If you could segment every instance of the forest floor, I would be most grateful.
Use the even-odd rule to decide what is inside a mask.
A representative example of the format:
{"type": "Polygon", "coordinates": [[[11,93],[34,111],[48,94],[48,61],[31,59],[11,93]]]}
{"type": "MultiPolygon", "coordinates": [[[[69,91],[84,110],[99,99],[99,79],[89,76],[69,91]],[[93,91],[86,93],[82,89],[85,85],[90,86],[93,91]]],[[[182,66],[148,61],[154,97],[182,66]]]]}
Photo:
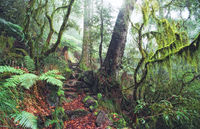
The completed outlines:
{"type": "MultiPolygon", "coordinates": [[[[64,128],[67,129],[104,129],[108,126],[107,122],[106,122],[99,127],[97,127],[96,122],[97,116],[93,114],[96,111],[92,111],[92,112],[84,105],[83,100],[89,93],[87,92],[87,87],[85,87],[86,90],[83,90],[84,88],[82,90],[78,89],[78,88],[77,84],[80,83],[79,81],[75,79],[71,79],[64,82],[64,88],[66,101],[62,104],[65,111],[65,113],[71,111],[83,110],[89,113],[86,114],[81,116],[76,117],[72,117],[65,121],[64,122],[64,128]]],[[[25,105],[26,106],[22,108],[26,110],[25,111],[32,113],[36,116],[39,116],[41,120],[42,118],[43,120],[43,125],[46,120],[46,119],[43,118],[47,117],[52,116],[52,112],[56,111],[55,110],[55,106],[50,106],[48,102],[47,101],[47,92],[46,95],[44,93],[46,92],[43,87],[43,91],[42,91],[44,95],[41,95],[41,91],[37,90],[37,88],[36,86],[34,90],[32,90],[36,93],[31,93],[27,91],[27,96],[24,102],[23,102],[25,105]],[[35,95],[35,99],[31,98],[28,94],[33,94],[35,95]]],[[[48,127],[42,129],[53,129],[56,128],[51,125],[48,127]]],[[[41,86],[40,89],[42,89],[41,86]]],[[[15,125],[18,126],[18,124],[15,125]]]]}

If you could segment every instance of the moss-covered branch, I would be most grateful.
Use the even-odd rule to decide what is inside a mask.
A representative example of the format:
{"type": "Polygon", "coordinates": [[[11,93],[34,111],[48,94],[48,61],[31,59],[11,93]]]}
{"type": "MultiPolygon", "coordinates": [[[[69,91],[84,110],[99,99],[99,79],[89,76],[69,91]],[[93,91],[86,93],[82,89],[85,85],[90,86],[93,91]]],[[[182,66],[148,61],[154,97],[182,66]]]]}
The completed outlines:
{"type": "MultiPolygon", "coordinates": [[[[175,55],[182,55],[184,51],[185,52],[190,52],[191,54],[197,51],[199,47],[200,43],[200,34],[198,34],[198,35],[192,43],[188,45],[182,47],[173,52],[172,52],[165,56],[159,59],[155,59],[151,58],[152,59],[148,60],[146,64],[155,63],[161,62],[166,60],[169,59],[170,56],[175,55]]],[[[158,52],[156,52],[161,50],[159,49],[155,52],[155,54],[159,53],[158,52]]],[[[151,57],[155,57],[155,55],[154,55],[151,57]]]]}
{"type": "Polygon", "coordinates": [[[28,6],[26,10],[27,14],[26,12],[25,24],[23,32],[26,34],[27,34],[29,29],[31,18],[32,13],[33,15],[33,8],[31,7],[34,7],[36,0],[30,0],[28,4],[28,6]]]}
{"type": "Polygon", "coordinates": [[[51,49],[47,50],[44,54],[44,56],[48,56],[50,53],[54,52],[60,43],[62,36],[66,26],[69,19],[69,18],[73,4],[75,0],[71,0],[68,7],[67,13],[65,14],[64,19],[58,34],[58,38],[56,42],[51,49]]]}

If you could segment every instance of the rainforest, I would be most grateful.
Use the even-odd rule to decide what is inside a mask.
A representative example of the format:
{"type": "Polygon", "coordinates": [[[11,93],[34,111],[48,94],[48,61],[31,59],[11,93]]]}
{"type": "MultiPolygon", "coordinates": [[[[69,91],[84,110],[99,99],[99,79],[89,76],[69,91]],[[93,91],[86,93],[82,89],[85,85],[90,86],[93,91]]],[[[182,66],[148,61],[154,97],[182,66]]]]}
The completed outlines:
{"type": "Polygon", "coordinates": [[[200,123],[200,22],[200,0],[0,0],[0,129],[200,129],[200,123]]]}

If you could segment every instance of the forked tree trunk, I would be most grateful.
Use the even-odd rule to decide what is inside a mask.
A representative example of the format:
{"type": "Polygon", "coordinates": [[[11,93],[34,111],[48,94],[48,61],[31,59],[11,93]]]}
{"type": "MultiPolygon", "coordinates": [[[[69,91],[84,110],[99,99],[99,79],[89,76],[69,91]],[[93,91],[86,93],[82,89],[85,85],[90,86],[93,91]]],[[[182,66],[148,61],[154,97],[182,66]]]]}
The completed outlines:
{"type": "Polygon", "coordinates": [[[129,19],[131,16],[132,10],[133,12],[134,2],[136,0],[125,0],[123,5],[119,12],[115,25],[111,40],[107,53],[105,60],[101,69],[102,70],[108,75],[116,76],[116,72],[119,67],[120,67],[122,58],[124,53],[124,50],[126,42],[127,35],[129,23],[129,19]]]}

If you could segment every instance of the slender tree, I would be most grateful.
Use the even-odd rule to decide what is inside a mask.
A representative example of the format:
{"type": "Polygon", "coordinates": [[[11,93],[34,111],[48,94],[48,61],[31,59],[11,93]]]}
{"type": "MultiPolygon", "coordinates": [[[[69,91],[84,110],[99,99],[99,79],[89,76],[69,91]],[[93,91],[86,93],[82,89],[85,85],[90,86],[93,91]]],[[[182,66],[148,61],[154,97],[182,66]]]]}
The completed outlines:
{"type": "Polygon", "coordinates": [[[100,65],[101,67],[103,62],[102,59],[102,47],[104,38],[103,33],[104,29],[104,25],[103,12],[103,0],[101,0],[101,5],[100,18],[101,23],[100,32],[100,38],[101,42],[100,40],[99,51],[100,65]]]}

